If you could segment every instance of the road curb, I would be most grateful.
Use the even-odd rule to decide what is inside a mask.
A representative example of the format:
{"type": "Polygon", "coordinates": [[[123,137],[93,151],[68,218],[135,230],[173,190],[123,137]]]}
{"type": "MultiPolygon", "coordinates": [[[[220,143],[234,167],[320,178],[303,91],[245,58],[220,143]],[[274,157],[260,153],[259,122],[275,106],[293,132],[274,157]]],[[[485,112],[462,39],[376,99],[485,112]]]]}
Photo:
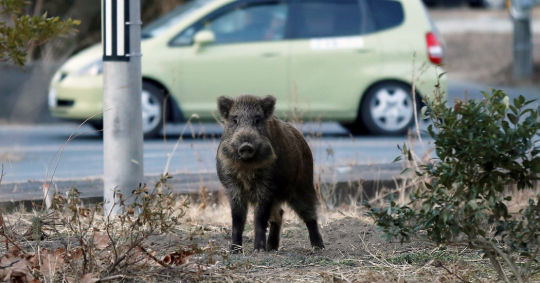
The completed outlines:
{"type": "MultiPolygon", "coordinates": [[[[328,166],[320,168],[315,178],[316,184],[320,184],[322,196],[333,204],[348,202],[352,199],[359,200],[373,197],[384,188],[393,189],[405,180],[399,175],[403,168],[401,164],[376,164],[372,165],[328,166]]],[[[9,211],[22,205],[27,209],[31,209],[33,205],[41,205],[43,201],[43,183],[36,181],[30,181],[23,183],[8,183],[0,185],[0,209],[9,211]]],[[[200,190],[204,186],[209,198],[215,198],[222,189],[215,171],[201,173],[180,173],[172,174],[172,178],[168,182],[174,193],[189,195],[198,199],[200,190]]],[[[51,186],[53,192],[64,194],[76,186],[81,193],[81,199],[86,203],[98,203],[103,201],[103,178],[90,178],[75,180],[62,180],[54,181],[51,186]]],[[[159,181],[160,175],[145,176],[145,182],[151,189],[159,181]]]]}

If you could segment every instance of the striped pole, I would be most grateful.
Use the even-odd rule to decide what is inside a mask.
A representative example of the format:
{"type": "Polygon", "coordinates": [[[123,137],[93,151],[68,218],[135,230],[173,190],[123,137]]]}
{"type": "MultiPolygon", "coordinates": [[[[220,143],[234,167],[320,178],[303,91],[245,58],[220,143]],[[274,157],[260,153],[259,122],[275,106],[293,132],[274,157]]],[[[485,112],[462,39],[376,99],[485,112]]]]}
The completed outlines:
{"type": "Polygon", "coordinates": [[[103,70],[104,134],[104,183],[105,215],[121,213],[117,204],[119,193],[128,198],[139,184],[144,182],[143,141],[141,96],[142,92],[141,59],[141,41],[140,0],[103,0],[103,70]]]}

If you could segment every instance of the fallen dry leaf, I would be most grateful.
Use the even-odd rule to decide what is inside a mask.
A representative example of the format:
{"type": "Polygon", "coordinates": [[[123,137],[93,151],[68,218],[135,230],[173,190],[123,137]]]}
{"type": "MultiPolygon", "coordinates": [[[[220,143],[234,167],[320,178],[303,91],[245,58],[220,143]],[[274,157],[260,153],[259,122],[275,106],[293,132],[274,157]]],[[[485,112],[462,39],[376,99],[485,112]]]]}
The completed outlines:
{"type": "Polygon", "coordinates": [[[80,283],[94,283],[100,280],[98,279],[100,278],[94,277],[96,276],[92,273],[87,273],[81,277],[80,283]]]}
{"type": "Polygon", "coordinates": [[[31,271],[32,269],[32,263],[28,260],[26,256],[18,254],[18,249],[14,250],[13,249],[6,253],[0,260],[0,266],[5,267],[2,269],[0,269],[0,278],[2,281],[17,282],[34,282],[34,278],[31,271]],[[15,254],[10,253],[13,251],[15,254]]]}
{"type": "Polygon", "coordinates": [[[194,252],[189,250],[180,250],[176,252],[174,252],[164,257],[162,261],[166,264],[176,266],[182,265],[188,262],[188,257],[194,254],[194,252]]]}
{"type": "Polygon", "coordinates": [[[83,253],[80,247],[78,247],[70,253],[70,256],[71,260],[76,261],[80,259],[82,257],[83,253]]]}
{"type": "MultiPolygon", "coordinates": [[[[44,276],[48,275],[53,279],[55,274],[57,270],[63,267],[65,262],[64,259],[64,254],[65,250],[62,248],[55,250],[52,254],[48,249],[44,249],[40,250],[40,263],[39,269],[44,276]]],[[[34,266],[37,266],[39,263],[35,263],[34,266]]]]}
{"type": "Polygon", "coordinates": [[[95,231],[93,237],[94,243],[97,249],[102,250],[106,248],[109,244],[109,237],[106,232],[95,231]]]}

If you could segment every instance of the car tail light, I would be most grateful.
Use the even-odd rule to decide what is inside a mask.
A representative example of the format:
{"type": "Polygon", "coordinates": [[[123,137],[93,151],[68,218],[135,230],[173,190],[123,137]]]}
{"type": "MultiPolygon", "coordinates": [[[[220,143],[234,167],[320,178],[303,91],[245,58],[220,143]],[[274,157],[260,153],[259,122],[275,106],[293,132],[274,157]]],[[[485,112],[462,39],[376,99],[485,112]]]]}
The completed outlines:
{"type": "Polygon", "coordinates": [[[431,62],[435,64],[441,64],[443,60],[443,47],[435,33],[431,32],[430,32],[426,34],[426,39],[428,51],[428,55],[431,62]]]}

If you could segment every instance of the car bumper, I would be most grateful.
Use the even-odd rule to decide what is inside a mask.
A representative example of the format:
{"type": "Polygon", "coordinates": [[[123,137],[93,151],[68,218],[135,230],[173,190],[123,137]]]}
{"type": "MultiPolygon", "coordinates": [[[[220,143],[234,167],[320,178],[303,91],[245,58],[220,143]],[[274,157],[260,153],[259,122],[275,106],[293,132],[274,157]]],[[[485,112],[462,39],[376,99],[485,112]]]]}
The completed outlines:
{"type": "Polygon", "coordinates": [[[52,82],[49,91],[49,108],[52,116],[59,118],[73,120],[85,120],[89,118],[92,120],[100,120],[103,116],[103,78],[100,74],[99,76],[80,76],[66,77],[63,81],[52,82]]]}

